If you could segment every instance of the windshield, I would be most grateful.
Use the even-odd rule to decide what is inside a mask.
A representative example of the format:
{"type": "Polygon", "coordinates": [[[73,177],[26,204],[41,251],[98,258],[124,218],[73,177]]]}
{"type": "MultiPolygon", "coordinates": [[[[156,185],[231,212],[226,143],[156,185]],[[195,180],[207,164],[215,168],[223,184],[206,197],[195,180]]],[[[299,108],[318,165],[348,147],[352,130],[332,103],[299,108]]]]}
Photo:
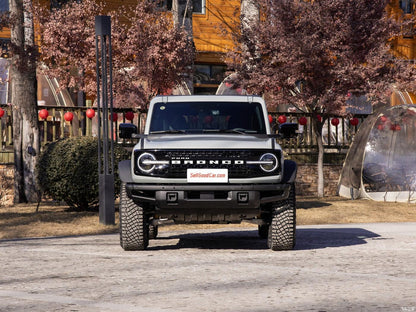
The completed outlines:
{"type": "Polygon", "coordinates": [[[157,103],[154,105],[150,127],[150,133],[178,133],[201,132],[214,132],[254,134],[266,134],[265,124],[264,121],[262,107],[260,103],[235,102],[174,102],[172,103],[157,103]]]}

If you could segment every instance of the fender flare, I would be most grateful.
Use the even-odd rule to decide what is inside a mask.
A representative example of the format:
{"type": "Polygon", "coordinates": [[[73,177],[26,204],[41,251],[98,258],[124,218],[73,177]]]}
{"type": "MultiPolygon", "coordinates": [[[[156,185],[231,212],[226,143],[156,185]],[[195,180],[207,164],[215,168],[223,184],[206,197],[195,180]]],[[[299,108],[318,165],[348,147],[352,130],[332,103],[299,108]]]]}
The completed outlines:
{"type": "Polygon", "coordinates": [[[291,160],[284,160],[284,164],[283,168],[284,168],[282,183],[289,183],[291,184],[295,182],[297,171],[297,163],[291,160]]]}
{"type": "Polygon", "coordinates": [[[125,183],[132,183],[134,182],[132,178],[131,169],[131,160],[122,160],[124,161],[120,161],[118,165],[119,176],[121,181],[125,183]]]}

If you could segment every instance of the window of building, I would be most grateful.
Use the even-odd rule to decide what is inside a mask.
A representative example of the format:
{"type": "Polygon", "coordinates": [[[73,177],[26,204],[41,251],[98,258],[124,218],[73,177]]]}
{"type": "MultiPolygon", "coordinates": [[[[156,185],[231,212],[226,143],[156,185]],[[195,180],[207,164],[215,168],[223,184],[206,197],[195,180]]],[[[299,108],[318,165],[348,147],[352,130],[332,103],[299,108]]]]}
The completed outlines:
{"type": "Polygon", "coordinates": [[[225,77],[225,74],[226,66],[222,65],[199,64],[195,64],[194,81],[195,83],[204,84],[220,84],[225,77]]]}
{"type": "Polygon", "coordinates": [[[193,0],[193,12],[196,13],[205,14],[205,0],[193,0]]]}
{"type": "Polygon", "coordinates": [[[399,3],[400,8],[402,9],[404,14],[409,14],[413,13],[414,5],[414,1],[412,0],[400,0],[399,3]]]}
{"type": "Polygon", "coordinates": [[[217,64],[218,65],[208,64],[195,64],[195,68],[193,77],[194,87],[194,94],[215,94],[219,85],[225,79],[226,66],[217,64]]]}
{"type": "Polygon", "coordinates": [[[9,1],[7,0],[0,0],[0,12],[8,12],[9,10],[9,1]]]}
{"type": "Polygon", "coordinates": [[[0,58],[0,104],[4,104],[8,103],[8,85],[9,65],[10,65],[8,60],[4,58],[0,58]]]}
{"type": "MultiPolygon", "coordinates": [[[[192,0],[193,9],[193,13],[204,14],[205,14],[205,0],[192,0]]],[[[162,0],[158,1],[158,6],[165,9],[169,11],[172,9],[172,4],[173,0],[162,0]]],[[[186,2],[188,0],[177,0],[186,4],[186,2]]]]}
{"type": "MultiPolygon", "coordinates": [[[[51,0],[51,6],[50,4],[51,9],[60,9],[62,6],[71,1],[72,0],[51,0]]],[[[73,2],[79,3],[83,2],[81,1],[83,0],[77,0],[73,2]]]]}
{"type": "Polygon", "coordinates": [[[3,58],[8,58],[9,56],[9,45],[11,40],[6,38],[0,38],[0,57],[3,58]]]}

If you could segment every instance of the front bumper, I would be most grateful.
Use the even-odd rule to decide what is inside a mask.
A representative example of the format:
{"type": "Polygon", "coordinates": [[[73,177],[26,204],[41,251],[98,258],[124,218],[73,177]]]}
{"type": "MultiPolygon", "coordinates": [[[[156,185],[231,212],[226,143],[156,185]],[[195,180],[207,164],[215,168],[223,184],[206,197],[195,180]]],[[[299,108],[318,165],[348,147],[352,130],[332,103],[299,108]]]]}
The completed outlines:
{"type": "Polygon", "coordinates": [[[257,209],[263,204],[287,199],[289,195],[291,184],[246,184],[232,185],[228,184],[212,185],[200,184],[194,185],[184,184],[174,185],[170,184],[158,185],[127,183],[126,188],[128,196],[136,202],[141,203],[151,203],[160,209],[175,209],[176,207],[182,209],[233,209],[237,208],[250,209],[257,209]]]}

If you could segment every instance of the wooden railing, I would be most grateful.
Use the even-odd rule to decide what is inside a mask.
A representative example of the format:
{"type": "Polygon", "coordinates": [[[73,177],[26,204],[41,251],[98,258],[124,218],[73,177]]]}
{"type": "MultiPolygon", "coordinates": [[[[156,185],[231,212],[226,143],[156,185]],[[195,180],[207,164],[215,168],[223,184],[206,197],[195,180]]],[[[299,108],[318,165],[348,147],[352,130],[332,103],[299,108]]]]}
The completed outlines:
{"type": "MultiPolygon", "coordinates": [[[[97,136],[98,127],[97,108],[91,106],[89,101],[86,107],[50,106],[38,106],[38,112],[46,108],[49,116],[45,119],[40,118],[38,113],[40,136],[42,145],[64,138],[75,136],[97,136]],[[70,122],[65,120],[65,113],[72,113],[73,118],[70,122]],[[87,115],[87,110],[93,109],[95,117],[90,118],[87,115]]],[[[286,119],[286,123],[292,123],[298,125],[297,135],[289,139],[278,139],[279,143],[288,154],[298,154],[315,153],[317,149],[316,139],[312,132],[311,115],[302,113],[269,113],[273,118],[272,127],[273,131],[278,132],[280,125],[278,121],[280,116],[286,116],[279,119],[286,119]]],[[[358,128],[367,115],[355,115],[358,125],[351,125],[350,120],[343,117],[333,116],[340,122],[335,126],[331,124],[332,117],[324,124],[323,139],[326,153],[346,153],[358,128]]],[[[6,105],[0,105],[4,113],[0,120],[0,136],[1,140],[0,157],[0,163],[13,163],[13,145],[12,114],[11,107],[6,105]]],[[[132,109],[125,109],[115,108],[114,112],[118,117],[113,119],[113,129],[112,133],[115,140],[120,143],[131,143],[118,138],[118,125],[123,122],[130,122],[135,124],[142,134],[147,113],[132,109]]]]}
{"type": "MultiPolygon", "coordinates": [[[[96,107],[89,107],[87,102],[87,107],[67,106],[38,106],[38,113],[40,140],[42,145],[61,139],[76,136],[98,136],[98,120],[96,107]],[[42,118],[40,112],[47,109],[47,118],[42,118]],[[72,120],[65,119],[65,113],[72,113],[72,120]],[[94,112],[93,117],[90,113],[88,118],[87,111],[92,109],[94,112]]],[[[0,137],[1,141],[0,154],[0,163],[13,163],[13,140],[12,117],[12,108],[7,105],[0,105],[0,108],[5,112],[0,119],[0,137]]],[[[134,123],[143,132],[146,117],[146,113],[131,109],[127,109],[115,108],[113,122],[113,131],[110,131],[117,142],[124,143],[118,136],[118,125],[123,122],[134,123]]],[[[111,129],[111,116],[109,116],[109,129],[111,129]]]]}
{"type": "MultiPolygon", "coordinates": [[[[274,131],[278,132],[280,125],[278,121],[280,116],[284,116],[286,123],[292,123],[298,126],[297,135],[289,139],[278,139],[280,145],[284,148],[286,152],[299,154],[308,153],[313,153],[317,151],[317,143],[315,135],[313,133],[311,120],[312,116],[311,114],[303,113],[270,113],[273,118],[272,126],[274,131]]],[[[326,154],[327,153],[346,153],[359,127],[368,115],[355,115],[352,119],[339,116],[333,116],[324,123],[323,130],[323,141],[326,154]],[[335,118],[334,122],[331,121],[335,118]]]]}

